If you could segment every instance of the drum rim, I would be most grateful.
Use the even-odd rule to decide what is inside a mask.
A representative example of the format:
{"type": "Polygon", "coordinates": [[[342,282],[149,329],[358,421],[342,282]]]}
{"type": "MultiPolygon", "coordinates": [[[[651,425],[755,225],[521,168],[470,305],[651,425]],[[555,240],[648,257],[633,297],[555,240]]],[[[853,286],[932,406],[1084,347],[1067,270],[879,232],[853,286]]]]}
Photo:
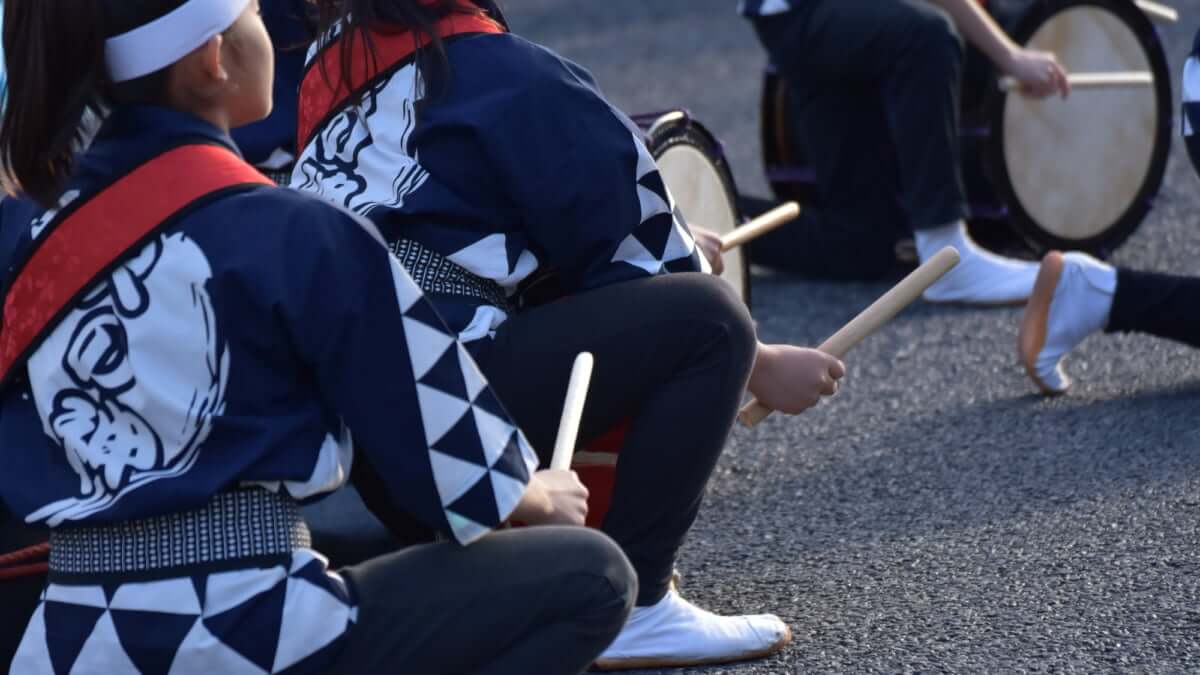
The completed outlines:
{"type": "MultiPolygon", "coordinates": [[[[666,150],[685,141],[690,141],[699,146],[711,158],[729,199],[735,225],[739,225],[745,221],[738,198],[736,182],[722,145],[713,133],[683,110],[667,111],[658,117],[646,132],[646,146],[656,162],[666,150]]],[[[742,252],[739,256],[743,273],[743,288],[739,289],[747,307],[752,306],[752,295],[749,256],[742,252]]]]}
{"type": "Polygon", "coordinates": [[[993,187],[1007,208],[1007,219],[1011,228],[1039,254],[1054,249],[1081,250],[1090,252],[1100,257],[1106,257],[1129,238],[1142,224],[1152,208],[1152,204],[1162,187],[1170,154],[1174,120],[1174,108],[1170,69],[1163,44],[1153,23],[1131,0],[1042,0],[1033,4],[1019,20],[1012,36],[1018,44],[1025,44],[1045,21],[1057,14],[1075,7],[1098,7],[1109,11],[1123,21],[1135,35],[1156,75],[1155,90],[1160,116],[1146,177],[1134,198],[1113,224],[1093,236],[1081,239],[1069,239],[1055,235],[1040,226],[1022,206],[1005,162],[1003,117],[1007,96],[996,88],[985,105],[991,130],[984,161],[989,171],[993,187]]]}
{"type": "Polygon", "coordinates": [[[793,127],[787,123],[790,97],[787,88],[787,79],[770,66],[764,73],[762,94],[759,109],[759,130],[763,171],[774,194],[781,199],[792,199],[811,206],[816,203],[815,188],[805,189],[797,186],[805,184],[773,179],[773,174],[782,167],[793,167],[800,163],[793,155],[796,145],[793,127]]]}

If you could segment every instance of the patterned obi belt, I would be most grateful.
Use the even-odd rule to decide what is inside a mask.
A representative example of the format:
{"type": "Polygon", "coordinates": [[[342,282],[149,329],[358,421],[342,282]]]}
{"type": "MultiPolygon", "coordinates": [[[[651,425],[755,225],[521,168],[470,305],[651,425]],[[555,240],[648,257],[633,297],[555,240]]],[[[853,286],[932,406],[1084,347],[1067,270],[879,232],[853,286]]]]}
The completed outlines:
{"type": "Polygon", "coordinates": [[[488,305],[497,307],[511,313],[513,309],[503,288],[496,281],[476,275],[460,265],[414,241],[402,239],[391,244],[390,249],[418,286],[426,294],[432,296],[448,296],[480,301],[488,305]]]}
{"type": "Polygon", "coordinates": [[[196,510],[95,527],[61,528],[51,531],[49,567],[51,575],[139,575],[163,572],[185,573],[215,570],[276,561],[298,549],[311,547],[310,533],[295,501],[291,497],[259,488],[248,488],[219,493],[205,506],[196,510]]]}

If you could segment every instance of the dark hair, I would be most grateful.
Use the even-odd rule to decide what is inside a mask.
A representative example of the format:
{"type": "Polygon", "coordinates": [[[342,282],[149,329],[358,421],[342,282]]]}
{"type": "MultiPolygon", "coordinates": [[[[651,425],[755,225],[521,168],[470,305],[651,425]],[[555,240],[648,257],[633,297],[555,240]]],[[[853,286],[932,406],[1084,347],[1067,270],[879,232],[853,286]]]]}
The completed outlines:
{"type": "Polygon", "coordinates": [[[368,60],[366,72],[377,72],[372,32],[408,31],[413,34],[414,43],[419,45],[422,37],[428,38],[428,46],[416,49],[415,59],[421,74],[427,98],[436,98],[448,79],[449,66],[444,43],[435,30],[435,24],[441,19],[452,14],[488,16],[504,27],[505,22],[499,7],[492,0],[316,0],[319,35],[327,35],[334,26],[340,24],[342,31],[339,43],[341,68],[334,83],[327,72],[322,74],[333,89],[351,88],[355,40],[363,39],[366,46],[363,58],[368,60]]]}
{"type": "Polygon", "coordinates": [[[74,166],[74,157],[83,138],[82,122],[86,109],[98,110],[116,104],[153,104],[165,101],[167,68],[131,81],[114,84],[108,78],[105,56],[105,38],[123,34],[166,14],[183,4],[185,0],[4,0],[3,45],[7,63],[8,96],[0,128],[0,162],[11,189],[20,190],[47,207],[52,206],[74,166]]]}

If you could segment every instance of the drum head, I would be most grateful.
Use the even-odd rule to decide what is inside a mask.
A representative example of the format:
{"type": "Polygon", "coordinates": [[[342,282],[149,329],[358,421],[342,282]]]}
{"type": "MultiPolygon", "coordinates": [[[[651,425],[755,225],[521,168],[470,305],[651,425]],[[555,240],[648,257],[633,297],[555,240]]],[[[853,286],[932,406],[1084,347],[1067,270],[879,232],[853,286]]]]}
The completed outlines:
{"type": "MultiPolygon", "coordinates": [[[[647,140],[650,151],[654,155],[664,181],[684,219],[690,224],[702,227],[722,235],[729,233],[742,223],[732,176],[716,142],[708,132],[682,114],[675,114],[663,118],[650,129],[647,140]]],[[[749,277],[748,260],[741,247],[724,254],[725,271],[722,275],[749,306],[749,277]]]]}
{"type": "Polygon", "coordinates": [[[997,187],[1004,195],[1014,224],[1041,248],[1083,248],[1106,254],[1139,226],[1161,184],[1169,146],[1171,112],[1169,74],[1152,25],[1132,3],[1107,0],[1054,0],[1037,4],[1015,37],[1031,48],[1054,52],[1069,72],[1149,71],[1154,75],[1155,85],[1120,89],[1077,89],[1066,101],[1056,98],[1037,101],[1015,94],[1001,97],[993,129],[999,165],[997,187]]]}

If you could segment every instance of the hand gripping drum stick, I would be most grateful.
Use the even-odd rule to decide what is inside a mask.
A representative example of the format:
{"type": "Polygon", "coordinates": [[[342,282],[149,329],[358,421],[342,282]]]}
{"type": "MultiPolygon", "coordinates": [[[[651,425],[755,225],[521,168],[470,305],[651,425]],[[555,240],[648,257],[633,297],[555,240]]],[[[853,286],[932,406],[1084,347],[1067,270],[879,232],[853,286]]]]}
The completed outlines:
{"type": "MultiPolygon", "coordinates": [[[[1152,73],[1148,71],[1121,71],[1115,72],[1077,73],[1068,75],[1067,80],[1073,90],[1088,89],[1112,89],[1146,87],[1154,86],[1154,78],[1152,73]]],[[[1020,90],[1021,84],[1015,77],[1005,76],[1000,79],[998,83],[1000,90],[1007,92],[1020,90]]]]}
{"type": "MultiPolygon", "coordinates": [[[[818,347],[821,351],[841,359],[851,349],[885,324],[918,298],[930,286],[952,269],[960,260],[959,252],[952,247],[946,247],[911,273],[818,347]]],[[[739,412],[739,419],[746,427],[753,427],[767,417],[773,410],[753,400],[739,412]]]]}
{"type": "Polygon", "coordinates": [[[725,252],[749,242],[797,218],[800,213],[799,203],[792,201],[771,210],[726,234],[721,239],[721,251],[725,252]]]}
{"type": "Polygon", "coordinates": [[[577,356],[571,372],[562,415],[553,453],[550,468],[557,470],[569,470],[577,441],[580,423],[594,364],[593,354],[584,351],[577,356]]]}

